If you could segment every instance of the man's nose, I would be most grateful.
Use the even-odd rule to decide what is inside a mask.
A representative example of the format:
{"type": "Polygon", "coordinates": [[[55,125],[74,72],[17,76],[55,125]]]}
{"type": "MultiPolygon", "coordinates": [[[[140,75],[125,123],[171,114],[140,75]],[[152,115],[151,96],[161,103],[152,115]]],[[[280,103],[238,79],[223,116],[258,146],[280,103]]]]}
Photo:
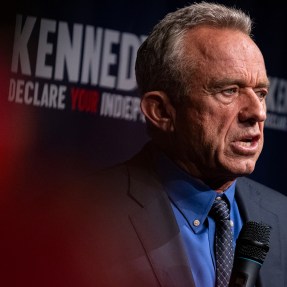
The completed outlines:
{"type": "Polygon", "coordinates": [[[242,107],[239,113],[239,118],[240,122],[249,122],[253,124],[257,122],[261,122],[265,121],[267,116],[266,109],[266,105],[265,98],[261,98],[252,90],[244,94],[242,98],[242,107]]]}

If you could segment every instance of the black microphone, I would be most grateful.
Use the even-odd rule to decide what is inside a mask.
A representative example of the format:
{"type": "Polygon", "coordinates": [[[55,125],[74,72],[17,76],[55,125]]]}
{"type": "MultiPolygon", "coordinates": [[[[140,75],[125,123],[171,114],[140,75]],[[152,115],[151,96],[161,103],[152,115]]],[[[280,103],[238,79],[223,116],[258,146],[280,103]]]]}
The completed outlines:
{"type": "Polygon", "coordinates": [[[250,221],[243,225],[236,243],[234,262],[230,280],[228,287],[254,287],[260,269],[265,259],[266,255],[269,250],[269,246],[270,236],[271,227],[263,223],[259,223],[254,221],[250,221]]]}

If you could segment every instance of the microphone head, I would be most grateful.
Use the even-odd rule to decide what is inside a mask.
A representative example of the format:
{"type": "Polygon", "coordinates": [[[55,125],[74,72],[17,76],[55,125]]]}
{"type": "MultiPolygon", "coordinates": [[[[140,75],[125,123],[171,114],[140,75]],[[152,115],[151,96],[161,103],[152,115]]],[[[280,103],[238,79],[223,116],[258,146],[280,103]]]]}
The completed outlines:
{"type": "Polygon", "coordinates": [[[235,256],[242,257],[253,260],[261,264],[264,262],[266,255],[269,250],[269,246],[270,236],[271,227],[263,223],[259,223],[254,221],[250,221],[243,225],[238,238],[236,242],[236,247],[235,256]]]}

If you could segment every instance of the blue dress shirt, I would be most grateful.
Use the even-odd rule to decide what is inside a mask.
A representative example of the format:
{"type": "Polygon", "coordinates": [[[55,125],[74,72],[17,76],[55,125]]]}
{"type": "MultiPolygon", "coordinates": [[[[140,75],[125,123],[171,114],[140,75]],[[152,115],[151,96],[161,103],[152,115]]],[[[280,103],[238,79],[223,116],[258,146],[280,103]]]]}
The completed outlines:
{"type": "MultiPolygon", "coordinates": [[[[214,246],[215,226],[215,222],[208,214],[215,199],[218,193],[191,176],[179,167],[163,154],[160,154],[157,160],[157,171],[163,183],[164,188],[168,195],[183,239],[196,287],[215,287],[215,272],[216,268],[215,263],[214,246]]],[[[230,218],[233,223],[234,246],[242,226],[242,220],[234,197],[235,191],[235,182],[224,192],[230,207],[230,218]]]]}

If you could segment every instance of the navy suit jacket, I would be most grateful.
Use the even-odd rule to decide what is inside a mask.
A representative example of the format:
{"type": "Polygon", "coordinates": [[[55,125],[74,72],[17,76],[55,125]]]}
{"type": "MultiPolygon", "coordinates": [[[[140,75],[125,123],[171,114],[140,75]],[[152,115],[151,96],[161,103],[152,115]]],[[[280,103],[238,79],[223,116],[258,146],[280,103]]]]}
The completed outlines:
{"type": "MultiPolygon", "coordinates": [[[[148,148],[144,148],[140,153],[130,160],[119,165],[100,172],[86,181],[86,190],[88,194],[82,189],[81,195],[85,194],[85,202],[82,206],[86,214],[83,218],[83,229],[90,231],[80,239],[89,247],[87,254],[81,255],[82,260],[80,265],[85,269],[88,263],[94,260],[94,267],[87,267],[96,279],[93,283],[96,286],[112,286],[139,287],[143,286],[188,287],[194,286],[193,278],[185,252],[179,229],[168,199],[158,178],[153,169],[152,158],[148,148]]],[[[284,195],[251,180],[246,178],[239,178],[236,187],[236,198],[244,222],[252,220],[258,222],[262,221],[272,227],[271,235],[270,250],[261,269],[256,286],[265,287],[287,287],[287,199],[284,195]]]]}

